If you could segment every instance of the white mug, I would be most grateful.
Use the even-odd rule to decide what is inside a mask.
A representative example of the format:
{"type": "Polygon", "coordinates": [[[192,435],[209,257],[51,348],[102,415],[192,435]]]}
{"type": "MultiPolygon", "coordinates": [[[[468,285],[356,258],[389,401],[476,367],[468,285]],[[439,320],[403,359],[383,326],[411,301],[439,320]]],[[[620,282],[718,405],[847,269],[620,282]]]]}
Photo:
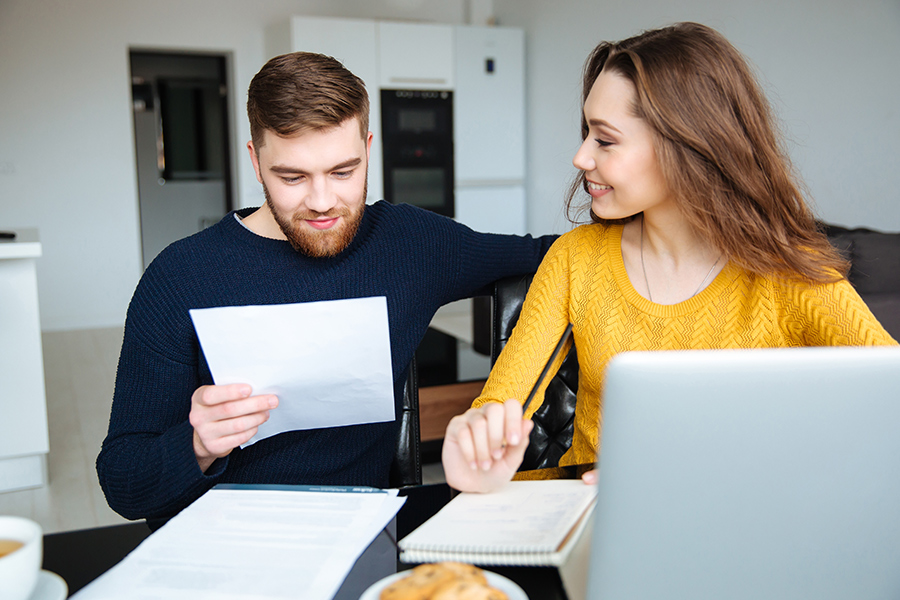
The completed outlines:
{"type": "Polygon", "coordinates": [[[42,563],[42,530],[39,524],[23,517],[7,516],[0,516],[0,540],[6,541],[11,540],[21,542],[22,546],[0,558],[0,598],[7,600],[28,600],[36,586],[42,563]]]}

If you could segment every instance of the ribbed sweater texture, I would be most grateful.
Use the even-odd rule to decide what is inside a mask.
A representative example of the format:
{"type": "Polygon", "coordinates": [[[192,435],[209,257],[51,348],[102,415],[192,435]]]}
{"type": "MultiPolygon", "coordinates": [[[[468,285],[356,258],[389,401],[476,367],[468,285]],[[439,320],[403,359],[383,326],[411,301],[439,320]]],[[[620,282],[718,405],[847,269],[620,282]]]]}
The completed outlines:
{"type": "MultiPolygon", "coordinates": [[[[199,386],[213,383],[188,312],[192,308],[246,305],[265,305],[382,296],[387,298],[395,399],[399,405],[410,362],[436,310],[443,304],[485,292],[492,281],[510,275],[535,271],[553,239],[476,233],[454,221],[414,207],[379,202],[366,207],[359,230],[351,245],[335,258],[311,258],[294,251],[288,242],[264,238],[249,231],[231,213],[213,227],[168,246],[150,265],[139,282],[129,307],[118,368],[108,434],[97,460],[98,476],[111,508],[128,518],[146,518],[155,525],[177,513],[216,483],[316,484],[386,486],[398,429],[397,422],[289,432],[267,438],[217,461],[203,474],[192,451],[193,430],[188,420],[192,394],[199,386]]],[[[245,209],[237,212],[244,217],[254,210],[245,209]]]]}
{"type": "MultiPolygon", "coordinates": [[[[702,349],[888,345],[896,345],[846,279],[832,284],[811,285],[756,275],[731,263],[698,295],[675,305],[654,304],[640,295],[631,284],[622,259],[621,246],[622,225],[583,225],[561,237],[551,248],[532,282],[516,327],[492,371],[483,392],[472,406],[526,397],[568,323],[572,322],[579,363],[579,376],[573,445],[560,461],[560,466],[594,462],[600,441],[603,372],[609,360],[620,352],[638,350],[702,349]]],[[[529,417],[540,405],[547,385],[566,355],[562,352],[529,411],[529,417]]],[[[742,386],[751,382],[734,382],[742,386]]]]}

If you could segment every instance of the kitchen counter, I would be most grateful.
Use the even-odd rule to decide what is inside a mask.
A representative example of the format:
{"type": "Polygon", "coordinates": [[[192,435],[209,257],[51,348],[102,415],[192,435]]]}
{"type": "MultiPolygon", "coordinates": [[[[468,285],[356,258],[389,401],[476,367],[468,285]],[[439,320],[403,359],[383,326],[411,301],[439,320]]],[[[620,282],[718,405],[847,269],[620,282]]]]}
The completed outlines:
{"type": "Polygon", "coordinates": [[[0,229],[0,231],[13,231],[17,234],[15,239],[0,239],[0,259],[21,258],[36,258],[41,256],[42,250],[39,238],[38,230],[34,228],[22,228],[14,230],[8,229],[0,229]]]}
{"type": "Polygon", "coordinates": [[[42,252],[37,229],[15,229],[16,238],[11,240],[0,239],[0,379],[4,387],[0,400],[0,474],[0,492],[41,486],[47,482],[46,456],[49,451],[49,445],[36,271],[36,263],[42,252]]]}

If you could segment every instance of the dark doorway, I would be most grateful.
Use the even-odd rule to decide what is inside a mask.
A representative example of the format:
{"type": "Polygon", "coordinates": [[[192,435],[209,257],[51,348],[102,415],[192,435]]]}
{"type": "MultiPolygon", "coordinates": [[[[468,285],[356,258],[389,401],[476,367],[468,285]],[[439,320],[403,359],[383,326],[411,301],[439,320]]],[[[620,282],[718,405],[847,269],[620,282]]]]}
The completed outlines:
{"type": "Polygon", "coordinates": [[[225,57],[221,55],[181,54],[164,52],[132,51],[130,55],[131,76],[140,214],[141,242],[144,267],[169,243],[197,232],[221,219],[232,208],[228,88],[225,57]]]}

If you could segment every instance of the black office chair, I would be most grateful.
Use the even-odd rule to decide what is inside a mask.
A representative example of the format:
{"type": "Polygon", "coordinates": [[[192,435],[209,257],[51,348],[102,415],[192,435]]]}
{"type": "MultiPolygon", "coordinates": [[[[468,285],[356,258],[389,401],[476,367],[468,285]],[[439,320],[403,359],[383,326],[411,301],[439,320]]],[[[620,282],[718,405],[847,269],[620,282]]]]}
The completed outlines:
{"type": "Polygon", "coordinates": [[[417,371],[415,357],[409,365],[409,374],[405,383],[401,411],[399,416],[400,426],[394,457],[389,477],[389,484],[393,489],[422,484],[422,471],[421,466],[419,412],[417,371]]]}
{"type": "MultiPolygon", "coordinates": [[[[572,445],[579,368],[576,350],[574,344],[559,370],[548,385],[543,403],[532,417],[535,425],[530,436],[530,442],[519,471],[558,466],[559,459],[572,445]]],[[[530,274],[502,279],[495,282],[492,297],[493,301],[491,359],[493,364],[506,344],[519,317],[524,299],[534,276],[530,274]]]]}

